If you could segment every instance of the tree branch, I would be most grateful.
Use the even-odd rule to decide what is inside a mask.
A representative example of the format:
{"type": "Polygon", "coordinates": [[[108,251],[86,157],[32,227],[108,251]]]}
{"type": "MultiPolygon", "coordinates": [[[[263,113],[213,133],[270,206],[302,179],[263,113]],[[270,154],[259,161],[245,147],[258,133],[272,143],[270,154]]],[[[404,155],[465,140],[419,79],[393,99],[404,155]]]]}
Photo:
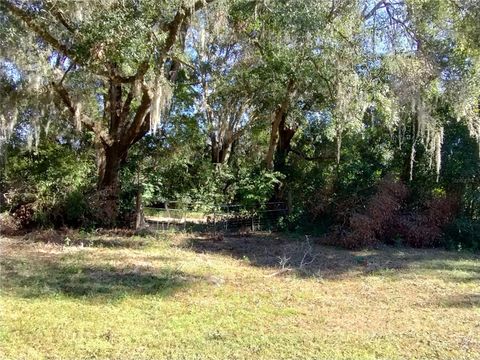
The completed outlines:
{"type": "MultiPolygon", "coordinates": [[[[148,93],[148,89],[144,86],[142,90],[143,92],[142,99],[131,124],[125,132],[124,145],[131,144],[137,137],[140,132],[148,126],[147,131],[149,130],[149,123],[145,120],[149,120],[147,113],[150,107],[151,101],[150,97],[148,93]]],[[[164,44],[160,52],[160,57],[159,64],[163,65],[168,53],[175,44],[178,36],[183,24],[192,14],[191,8],[183,6],[177,11],[172,21],[163,29],[168,33],[164,44]]],[[[198,0],[193,7],[194,11],[198,10],[214,0],[198,0]]],[[[143,77],[144,73],[138,71],[135,79],[139,79],[139,73],[143,77]]],[[[146,73],[148,67],[148,63],[146,63],[144,68],[146,73]]]]}
{"type": "Polygon", "coordinates": [[[69,32],[74,33],[75,33],[75,29],[74,28],[67,20],[64,15],[62,11],[56,9],[55,4],[50,1],[45,2],[50,6],[49,12],[50,11],[54,16],[69,32]]]}
{"type": "Polygon", "coordinates": [[[69,71],[70,73],[70,70],[74,67],[75,63],[72,62],[63,75],[59,83],[61,85],[66,77],[68,73],[69,71]]]}
{"type": "Polygon", "coordinates": [[[149,119],[147,119],[147,113],[150,108],[151,101],[150,97],[148,93],[148,89],[144,86],[142,89],[143,93],[142,97],[141,102],[135,114],[131,125],[127,128],[125,132],[125,136],[122,137],[124,145],[130,144],[140,131],[144,123],[149,125],[149,121],[144,121],[149,119]]]}
{"type": "Polygon", "coordinates": [[[41,25],[36,22],[34,16],[21,8],[16,6],[8,0],[0,0],[3,5],[15,16],[25,22],[27,26],[31,29],[46,42],[58,51],[69,57],[74,61],[79,64],[84,64],[69,47],[62,43],[56,38],[46,29],[41,25]]]}
{"type": "Polygon", "coordinates": [[[371,17],[375,15],[377,11],[383,8],[386,8],[390,6],[397,5],[404,5],[405,3],[404,1],[400,1],[393,3],[382,0],[377,3],[368,13],[366,13],[367,9],[367,5],[366,4],[362,12],[362,17],[366,20],[370,19],[371,17]]]}
{"type": "MultiPolygon", "coordinates": [[[[184,6],[182,6],[177,12],[173,20],[164,27],[164,29],[168,34],[162,49],[160,57],[160,63],[162,63],[165,59],[168,53],[171,49],[175,43],[181,27],[184,22],[192,16],[192,8],[184,6]]],[[[193,7],[193,11],[196,11],[202,8],[207,4],[212,2],[215,0],[198,0],[193,7]]]]}
{"type": "Polygon", "coordinates": [[[60,98],[71,114],[73,116],[80,116],[80,121],[85,127],[99,136],[102,142],[106,146],[110,146],[112,142],[110,137],[101,127],[101,125],[93,121],[84,115],[78,114],[78,109],[73,103],[67,91],[61,82],[59,83],[52,82],[51,84],[57,93],[59,94],[60,98]]]}

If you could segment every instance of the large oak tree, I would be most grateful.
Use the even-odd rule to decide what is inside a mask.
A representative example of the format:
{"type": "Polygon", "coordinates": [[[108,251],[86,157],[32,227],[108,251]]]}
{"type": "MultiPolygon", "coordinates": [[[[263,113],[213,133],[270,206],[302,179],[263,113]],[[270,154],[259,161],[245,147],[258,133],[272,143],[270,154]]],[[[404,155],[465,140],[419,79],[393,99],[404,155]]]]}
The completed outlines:
{"type": "Polygon", "coordinates": [[[149,131],[154,131],[160,119],[168,109],[173,87],[182,63],[182,53],[189,24],[195,12],[213,0],[159,2],[155,1],[30,1],[1,0],[2,26],[10,30],[5,35],[3,57],[12,64],[12,74],[36,82],[37,93],[47,93],[46,102],[51,101],[57,108],[78,130],[91,133],[97,150],[98,188],[107,200],[106,205],[114,208],[118,191],[119,169],[127,157],[129,149],[149,131]]]}

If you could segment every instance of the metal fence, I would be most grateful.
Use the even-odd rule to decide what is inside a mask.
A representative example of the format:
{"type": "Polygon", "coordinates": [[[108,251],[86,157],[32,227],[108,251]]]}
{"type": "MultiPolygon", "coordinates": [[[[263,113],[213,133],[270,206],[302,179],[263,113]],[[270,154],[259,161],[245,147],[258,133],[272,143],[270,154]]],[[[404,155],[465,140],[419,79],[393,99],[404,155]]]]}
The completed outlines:
{"type": "Polygon", "coordinates": [[[233,204],[207,205],[203,203],[188,203],[176,201],[165,202],[156,206],[144,207],[145,219],[151,229],[161,231],[174,230],[210,232],[216,233],[219,232],[243,232],[273,230],[277,229],[279,220],[289,212],[286,204],[282,202],[270,202],[257,207],[233,204]]]}

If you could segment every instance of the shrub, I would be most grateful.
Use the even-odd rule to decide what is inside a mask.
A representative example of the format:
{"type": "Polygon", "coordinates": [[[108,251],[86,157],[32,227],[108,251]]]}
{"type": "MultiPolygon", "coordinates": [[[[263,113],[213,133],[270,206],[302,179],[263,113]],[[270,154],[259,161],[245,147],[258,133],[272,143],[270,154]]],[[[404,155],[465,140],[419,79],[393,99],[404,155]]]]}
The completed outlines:
{"type": "Polygon", "coordinates": [[[33,227],[36,223],[35,218],[35,214],[34,205],[31,203],[27,204],[20,204],[14,208],[11,214],[15,222],[20,228],[24,229],[28,229],[33,227]]]}
{"type": "Polygon", "coordinates": [[[21,227],[17,220],[12,216],[9,214],[5,212],[6,213],[0,213],[0,234],[3,235],[8,236],[12,236],[21,234],[21,227]]]}
{"type": "Polygon", "coordinates": [[[84,226],[88,225],[92,218],[90,208],[86,200],[85,194],[78,190],[70,193],[66,196],[61,207],[61,209],[64,219],[64,223],[69,226],[84,226]]]}
{"type": "Polygon", "coordinates": [[[5,207],[16,220],[19,225],[24,228],[31,228],[35,226],[83,226],[88,215],[85,194],[94,188],[94,168],[90,161],[88,152],[84,152],[74,149],[67,144],[49,143],[42,143],[36,150],[12,149],[6,162],[4,175],[5,191],[3,195],[6,200],[5,207]]]}
{"type": "Polygon", "coordinates": [[[396,217],[391,225],[390,234],[401,238],[406,245],[414,247],[430,247],[439,245],[443,234],[442,228],[444,227],[454,219],[459,207],[458,201],[455,197],[441,196],[432,199],[428,201],[424,209],[413,212],[396,217]]]}
{"type": "Polygon", "coordinates": [[[407,188],[401,183],[390,178],[385,178],[379,182],[376,193],[370,199],[366,205],[364,212],[355,211],[349,216],[347,226],[337,226],[334,231],[332,239],[333,243],[350,249],[374,245],[378,240],[382,238],[388,229],[393,219],[400,209],[402,204],[408,193],[407,188]]]}
{"type": "Polygon", "coordinates": [[[449,249],[465,249],[475,251],[480,251],[480,220],[474,220],[463,217],[460,217],[456,219],[445,228],[445,232],[442,243],[449,249]]]}

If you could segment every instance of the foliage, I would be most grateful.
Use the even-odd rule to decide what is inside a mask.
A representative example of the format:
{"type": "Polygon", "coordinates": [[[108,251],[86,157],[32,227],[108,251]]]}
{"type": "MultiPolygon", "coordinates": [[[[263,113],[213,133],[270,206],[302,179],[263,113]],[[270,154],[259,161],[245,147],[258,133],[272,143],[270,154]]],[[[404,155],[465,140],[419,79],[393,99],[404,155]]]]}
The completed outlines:
{"type": "Polygon", "coordinates": [[[478,220],[474,221],[468,218],[463,217],[459,217],[446,227],[444,237],[441,242],[448,248],[452,250],[469,250],[477,252],[480,250],[480,223],[478,220]]]}
{"type": "Polygon", "coordinates": [[[431,247],[439,245],[443,234],[443,228],[453,221],[458,211],[458,199],[451,197],[438,197],[429,200],[425,205],[425,209],[421,209],[398,217],[391,222],[390,234],[395,238],[399,238],[405,244],[414,247],[431,247]]]}
{"type": "Polygon", "coordinates": [[[27,150],[20,148],[13,148],[9,150],[9,155],[3,176],[3,181],[8,191],[3,195],[6,199],[5,208],[25,227],[30,227],[34,225],[66,225],[75,226],[86,225],[90,220],[90,211],[85,195],[93,189],[92,175],[95,171],[90,161],[88,153],[84,153],[79,149],[73,149],[70,145],[51,142],[44,142],[35,150],[27,150]]]}
{"type": "Polygon", "coordinates": [[[371,246],[379,242],[390,229],[391,224],[402,205],[407,195],[407,188],[401,183],[392,179],[385,178],[378,185],[375,193],[368,201],[365,205],[363,211],[353,211],[346,220],[346,228],[339,226],[334,231],[333,238],[329,240],[336,244],[350,249],[371,246]]]}
{"type": "Polygon", "coordinates": [[[275,187],[281,182],[282,174],[263,170],[258,172],[239,174],[238,188],[236,198],[241,204],[246,206],[249,208],[260,207],[267,203],[272,196],[275,187]]]}
{"type": "Polygon", "coordinates": [[[282,219],[284,228],[324,233],[330,228],[350,233],[333,237],[358,246],[397,237],[414,247],[441,244],[443,226],[456,216],[475,225],[480,215],[479,86],[478,7],[475,2],[436,1],[276,1],[222,0],[157,2],[121,0],[70,2],[0,0],[0,58],[0,145],[5,154],[0,160],[2,194],[7,194],[10,209],[24,226],[46,224],[83,226],[91,221],[104,226],[131,226],[140,198],[147,207],[173,200],[205,207],[234,203],[250,207],[261,207],[271,200],[287,203],[291,213],[282,219]],[[396,198],[380,189],[388,173],[407,187],[409,196],[396,198]],[[383,229],[397,217],[398,234],[387,235],[383,229]],[[445,199],[458,199],[456,212],[437,198],[440,193],[445,199]],[[414,227],[423,234],[417,236],[407,228],[414,227]]]}

